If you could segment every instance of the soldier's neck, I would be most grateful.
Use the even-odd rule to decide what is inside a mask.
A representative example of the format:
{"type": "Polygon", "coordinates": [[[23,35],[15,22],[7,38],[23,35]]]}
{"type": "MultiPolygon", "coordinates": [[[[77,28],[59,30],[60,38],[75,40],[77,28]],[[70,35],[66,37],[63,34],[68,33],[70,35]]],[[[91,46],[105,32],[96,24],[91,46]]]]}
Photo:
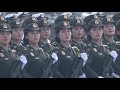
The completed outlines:
{"type": "Polygon", "coordinates": [[[111,43],[115,42],[114,41],[113,36],[104,36],[104,39],[111,43]]]}
{"type": "Polygon", "coordinates": [[[33,43],[29,42],[29,44],[31,47],[35,47],[38,48],[38,46],[39,48],[38,43],[33,43]]]}
{"type": "Polygon", "coordinates": [[[40,39],[40,41],[44,44],[48,43],[47,42],[47,39],[40,39]]]}
{"type": "Polygon", "coordinates": [[[80,38],[74,38],[73,36],[73,40],[77,42],[81,42],[83,40],[80,38]]]}
{"type": "Polygon", "coordinates": [[[20,44],[21,42],[21,40],[18,40],[12,39],[12,42],[16,44],[20,44]]]}
{"type": "Polygon", "coordinates": [[[60,41],[60,44],[64,46],[66,48],[68,48],[70,46],[70,42],[66,42],[60,41]]]}
{"type": "Polygon", "coordinates": [[[10,45],[4,45],[0,44],[0,45],[3,49],[8,50],[9,46],[10,45]]]}
{"type": "Polygon", "coordinates": [[[101,40],[92,40],[92,42],[99,46],[101,45],[101,40]]]}

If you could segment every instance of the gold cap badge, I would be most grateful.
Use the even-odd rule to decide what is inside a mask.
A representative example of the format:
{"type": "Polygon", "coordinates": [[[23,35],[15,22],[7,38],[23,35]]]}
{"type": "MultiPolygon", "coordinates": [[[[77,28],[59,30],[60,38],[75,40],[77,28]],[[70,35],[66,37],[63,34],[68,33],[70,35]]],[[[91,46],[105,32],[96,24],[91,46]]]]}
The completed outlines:
{"type": "Polygon", "coordinates": [[[69,24],[66,22],[64,22],[63,25],[66,26],[69,24]]]}
{"type": "Polygon", "coordinates": [[[94,18],[98,18],[98,16],[96,15],[94,15],[94,18]]]}
{"type": "Polygon", "coordinates": [[[4,20],[4,17],[1,17],[1,20],[4,20]]]}
{"type": "Polygon", "coordinates": [[[64,18],[67,19],[69,17],[66,15],[64,15],[64,18]]]}
{"type": "Polygon", "coordinates": [[[17,26],[19,24],[21,23],[18,21],[16,21],[17,26]]]}
{"type": "Polygon", "coordinates": [[[43,22],[43,23],[47,24],[48,23],[45,19],[43,22]]]}
{"type": "Polygon", "coordinates": [[[80,21],[81,20],[77,19],[77,23],[80,23],[80,21]]]}
{"type": "Polygon", "coordinates": [[[3,28],[7,28],[7,25],[3,25],[3,28]]]}
{"type": "Polygon", "coordinates": [[[37,27],[37,25],[35,24],[33,24],[33,27],[37,27]]]}
{"type": "Polygon", "coordinates": [[[37,19],[34,17],[32,17],[33,22],[35,20],[37,19]]]}
{"type": "Polygon", "coordinates": [[[99,21],[97,20],[96,19],[95,24],[99,24],[99,21]]]}

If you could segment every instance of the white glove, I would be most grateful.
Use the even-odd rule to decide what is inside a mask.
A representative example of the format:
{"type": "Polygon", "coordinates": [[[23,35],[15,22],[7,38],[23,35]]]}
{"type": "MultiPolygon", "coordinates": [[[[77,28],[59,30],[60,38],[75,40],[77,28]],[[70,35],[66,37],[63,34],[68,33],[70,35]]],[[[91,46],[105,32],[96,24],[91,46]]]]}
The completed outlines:
{"type": "Polygon", "coordinates": [[[83,67],[86,63],[86,62],[88,59],[87,53],[80,53],[81,58],[85,61],[83,61],[83,67]]]}
{"type": "Polygon", "coordinates": [[[110,51],[109,54],[114,58],[113,61],[114,63],[118,55],[116,51],[110,51]]]}
{"type": "Polygon", "coordinates": [[[56,53],[54,53],[50,56],[54,59],[53,64],[58,60],[58,57],[56,53]]]}
{"type": "Polygon", "coordinates": [[[97,78],[105,78],[101,76],[100,76],[97,78]]]}
{"type": "Polygon", "coordinates": [[[112,72],[112,76],[114,76],[116,78],[120,78],[117,74],[113,73],[112,72]]]}
{"type": "Polygon", "coordinates": [[[27,62],[27,60],[25,56],[23,55],[21,55],[20,57],[20,61],[24,64],[22,64],[22,70],[27,62]]]}
{"type": "Polygon", "coordinates": [[[81,75],[77,78],[86,78],[86,76],[83,72],[83,75],[81,75]]]}
{"type": "Polygon", "coordinates": [[[81,58],[86,62],[88,59],[87,53],[80,53],[81,58]]]}

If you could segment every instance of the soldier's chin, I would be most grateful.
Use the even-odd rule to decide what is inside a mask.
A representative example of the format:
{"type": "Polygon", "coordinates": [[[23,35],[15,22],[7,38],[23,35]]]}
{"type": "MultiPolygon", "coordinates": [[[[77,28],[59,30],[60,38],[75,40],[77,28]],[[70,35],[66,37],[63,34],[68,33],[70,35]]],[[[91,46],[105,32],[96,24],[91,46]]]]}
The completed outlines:
{"type": "Polygon", "coordinates": [[[1,44],[5,45],[9,45],[10,42],[4,42],[1,44]]]}
{"type": "Polygon", "coordinates": [[[64,40],[64,42],[69,42],[70,40],[71,39],[68,39],[64,40]]]}

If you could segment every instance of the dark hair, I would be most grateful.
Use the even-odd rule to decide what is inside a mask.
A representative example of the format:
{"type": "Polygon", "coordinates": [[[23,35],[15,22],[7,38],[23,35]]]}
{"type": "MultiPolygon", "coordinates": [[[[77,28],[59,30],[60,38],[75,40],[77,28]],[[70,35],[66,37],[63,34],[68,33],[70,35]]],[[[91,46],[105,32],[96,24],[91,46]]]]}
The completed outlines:
{"type": "Polygon", "coordinates": [[[90,32],[87,32],[87,38],[90,42],[92,39],[90,35],[90,32]]]}
{"type": "Polygon", "coordinates": [[[28,34],[28,32],[24,32],[24,36],[23,41],[25,45],[25,46],[29,45],[28,39],[26,37],[28,34]]]}
{"type": "Polygon", "coordinates": [[[59,39],[58,35],[60,31],[57,27],[55,30],[56,36],[55,37],[55,41],[58,43],[60,43],[60,39],[59,39]]]}

